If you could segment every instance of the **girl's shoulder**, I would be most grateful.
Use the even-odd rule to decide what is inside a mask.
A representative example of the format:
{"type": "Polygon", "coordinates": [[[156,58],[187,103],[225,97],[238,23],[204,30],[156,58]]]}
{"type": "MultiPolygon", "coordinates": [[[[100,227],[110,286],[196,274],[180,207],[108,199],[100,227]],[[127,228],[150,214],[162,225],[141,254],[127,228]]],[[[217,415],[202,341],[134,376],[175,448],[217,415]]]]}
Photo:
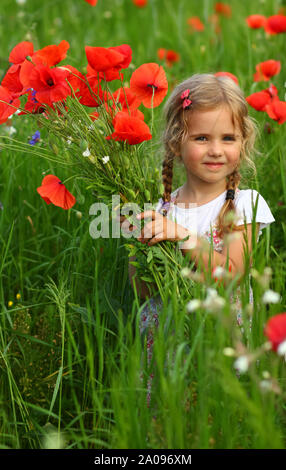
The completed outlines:
{"type": "Polygon", "coordinates": [[[236,225],[243,225],[245,220],[247,224],[251,223],[255,216],[255,221],[260,224],[260,229],[264,228],[271,223],[275,221],[269,206],[263,197],[259,192],[254,189],[238,189],[236,192],[235,200],[234,200],[236,208],[237,215],[239,219],[236,223],[236,225]]]}

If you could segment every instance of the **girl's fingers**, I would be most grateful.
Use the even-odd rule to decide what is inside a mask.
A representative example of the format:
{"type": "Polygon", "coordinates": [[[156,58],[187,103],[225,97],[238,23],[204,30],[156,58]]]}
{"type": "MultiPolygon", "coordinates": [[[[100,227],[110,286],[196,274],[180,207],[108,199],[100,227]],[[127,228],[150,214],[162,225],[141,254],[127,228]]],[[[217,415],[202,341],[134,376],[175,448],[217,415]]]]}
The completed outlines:
{"type": "Polygon", "coordinates": [[[141,219],[149,217],[152,217],[152,221],[153,219],[154,221],[156,214],[161,215],[156,212],[157,211],[152,210],[148,210],[150,211],[145,211],[138,214],[136,216],[137,219],[141,219]]]}
{"type": "Polygon", "coordinates": [[[166,237],[165,237],[163,232],[161,233],[156,235],[156,237],[153,237],[148,243],[149,246],[152,246],[159,242],[160,242],[166,239],[166,237]]]}

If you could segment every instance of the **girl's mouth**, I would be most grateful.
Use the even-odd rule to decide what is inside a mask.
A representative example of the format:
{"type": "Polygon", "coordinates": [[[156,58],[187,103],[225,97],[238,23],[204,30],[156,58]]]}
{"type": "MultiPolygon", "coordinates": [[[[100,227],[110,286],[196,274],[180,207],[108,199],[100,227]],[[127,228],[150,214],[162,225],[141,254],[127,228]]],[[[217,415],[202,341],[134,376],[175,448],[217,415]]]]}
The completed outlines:
{"type": "Polygon", "coordinates": [[[213,169],[217,169],[221,168],[224,164],[225,163],[205,163],[205,165],[209,168],[213,169]]]}

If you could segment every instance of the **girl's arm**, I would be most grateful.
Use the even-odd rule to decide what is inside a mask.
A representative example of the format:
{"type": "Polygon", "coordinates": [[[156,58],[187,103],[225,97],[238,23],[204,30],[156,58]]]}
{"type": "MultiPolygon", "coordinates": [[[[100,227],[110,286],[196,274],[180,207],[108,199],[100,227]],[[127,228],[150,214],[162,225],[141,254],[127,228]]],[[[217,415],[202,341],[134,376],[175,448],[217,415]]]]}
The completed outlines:
{"type": "MultiPolygon", "coordinates": [[[[239,279],[243,276],[245,269],[245,259],[244,252],[249,253],[251,263],[252,243],[252,224],[247,224],[246,229],[240,232],[233,232],[226,241],[223,248],[222,253],[212,250],[211,254],[209,249],[206,250],[205,240],[200,237],[197,238],[197,243],[195,247],[191,249],[187,249],[187,243],[182,245],[181,249],[184,255],[188,254],[195,263],[195,265],[205,271],[209,271],[209,255],[211,258],[211,273],[218,266],[222,267],[231,272],[232,276],[234,277],[238,275],[239,279]],[[228,266],[226,266],[227,260],[227,254],[228,256],[228,266]]],[[[259,225],[257,222],[256,227],[256,240],[259,230],[259,225]]]]}

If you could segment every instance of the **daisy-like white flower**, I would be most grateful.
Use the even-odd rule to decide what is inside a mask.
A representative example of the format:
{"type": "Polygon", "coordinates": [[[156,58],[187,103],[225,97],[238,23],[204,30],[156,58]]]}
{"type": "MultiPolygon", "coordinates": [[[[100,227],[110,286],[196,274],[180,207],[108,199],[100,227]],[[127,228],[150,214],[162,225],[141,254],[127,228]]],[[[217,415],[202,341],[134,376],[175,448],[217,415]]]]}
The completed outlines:
{"type": "Polygon", "coordinates": [[[234,368],[240,373],[246,373],[249,367],[250,362],[249,361],[248,357],[244,355],[243,355],[239,357],[238,357],[234,363],[234,368]]]}
{"type": "Polygon", "coordinates": [[[106,164],[110,159],[110,157],[108,156],[104,156],[102,159],[103,163],[106,164]]]}
{"type": "Polygon", "coordinates": [[[265,303],[279,303],[281,296],[277,293],[270,289],[269,289],[265,291],[263,296],[262,298],[262,302],[265,303]]]}
{"type": "Polygon", "coordinates": [[[67,144],[70,145],[71,145],[72,141],[72,137],[70,135],[67,140],[67,144]]]}
{"type": "Polygon", "coordinates": [[[24,5],[26,2],[26,0],[16,0],[16,3],[19,5],[24,5]]]}
{"type": "Polygon", "coordinates": [[[191,299],[193,300],[189,301],[186,307],[188,312],[192,312],[198,309],[201,305],[201,301],[198,299],[191,299]]]}
{"type": "Polygon", "coordinates": [[[85,157],[89,157],[91,154],[89,149],[88,148],[81,154],[85,157]]]}

